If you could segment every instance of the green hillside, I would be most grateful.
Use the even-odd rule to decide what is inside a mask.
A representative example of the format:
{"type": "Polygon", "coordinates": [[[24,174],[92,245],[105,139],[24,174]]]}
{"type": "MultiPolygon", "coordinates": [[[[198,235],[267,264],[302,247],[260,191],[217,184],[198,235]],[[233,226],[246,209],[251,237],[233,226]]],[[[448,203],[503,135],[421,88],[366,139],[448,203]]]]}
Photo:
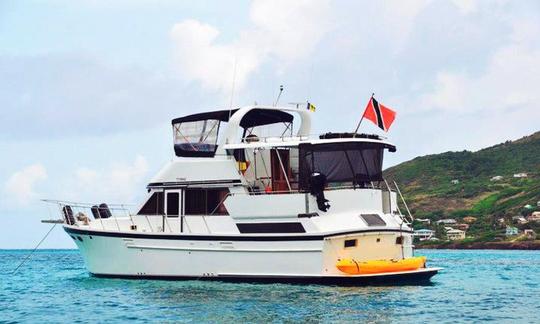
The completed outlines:
{"type": "MultiPolygon", "coordinates": [[[[540,234],[538,223],[532,222],[517,226],[511,217],[521,215],[526,216],[535,210],[540,210],[536,205],[540,198],[540,131],[515,141],[510,141],[477,151],[448,152],[440,154],[419,157],[390,168],[384,171],[386,179],[394,180],[399,184],[408,203],[416,218],[428,218],[434,221],[444,218],[454,218],[460,223],[466,215],[478,218],[470,227],[466,234],[478,240],[489,240],[502,239],[501,234],[508,225],[534,229],[540,234]],[[527,173],[527,178],[514,178],[515,173],[527,173]],[[533,205],[532,209],[523,208],[528,204],[533,205]],[[502,176],[500,180],[491,180],[496,176],[502,176]],[[501,218],[505,219],[503,224],[501,218]]],[[[432,229],[441,230],[432,225],[432,229]]]]}

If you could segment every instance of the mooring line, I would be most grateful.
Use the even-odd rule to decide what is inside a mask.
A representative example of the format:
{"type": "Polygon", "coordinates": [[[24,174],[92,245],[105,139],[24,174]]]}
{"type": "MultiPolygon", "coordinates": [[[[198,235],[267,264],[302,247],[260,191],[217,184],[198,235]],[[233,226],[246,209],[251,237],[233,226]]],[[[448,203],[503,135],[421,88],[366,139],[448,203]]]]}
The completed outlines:
{"type": "Polygon", "coordinates": [[[49,230],[46,234],[39,242],[35,247],[26,257],[15,269],[12,273],[12,275],[16,273],[21,266],[26,262],[37,249],[52,231],[55,227],[57,224],[55,223],[49,230]]]}

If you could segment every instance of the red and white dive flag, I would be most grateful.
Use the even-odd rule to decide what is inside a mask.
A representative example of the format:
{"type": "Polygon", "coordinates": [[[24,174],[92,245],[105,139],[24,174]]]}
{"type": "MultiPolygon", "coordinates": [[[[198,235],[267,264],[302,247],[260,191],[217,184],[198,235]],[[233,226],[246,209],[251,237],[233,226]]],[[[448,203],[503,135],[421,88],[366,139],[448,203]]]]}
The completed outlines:
{"type": "Polygon", "coordinates": [[[363,117],[371,121],[380,128],[387,132],[394,120],[396,115],[396,112],[389,108],[379,103],[372,97],[371,97],[364,112],[363,117]]]}

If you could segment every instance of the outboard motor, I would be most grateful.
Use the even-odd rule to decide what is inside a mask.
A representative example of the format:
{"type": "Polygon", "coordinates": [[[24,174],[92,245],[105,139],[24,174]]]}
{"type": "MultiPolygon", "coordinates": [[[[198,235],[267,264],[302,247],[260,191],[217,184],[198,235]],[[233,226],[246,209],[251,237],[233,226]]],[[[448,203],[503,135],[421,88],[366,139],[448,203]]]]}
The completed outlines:
{"type": "Polygon", "coordinates": [[[313,172],[310,177],[309,181],[310,187],[310,194],[316,197],[316,199],[319,210],[326,212],[330,207],[329,200],[326,199],[324,195],[324,188],[326,187],[327,181],[326,177],[324,174],[317,172],[313,172]]]}
{"type": "Polygon", "coordinates": [[[113,215],[112,214],[107,204],[105,203],[103,203],[99,205],[99,214],[101,218],[109,218],[113,215]]]}
{"type": "Polygon", "coordinates": [[[64,216],[68,225],[73,225],[75,224],[75,220],[72,208],[68,205],[67,205],[62,208],[62,209],[64,216]]]}

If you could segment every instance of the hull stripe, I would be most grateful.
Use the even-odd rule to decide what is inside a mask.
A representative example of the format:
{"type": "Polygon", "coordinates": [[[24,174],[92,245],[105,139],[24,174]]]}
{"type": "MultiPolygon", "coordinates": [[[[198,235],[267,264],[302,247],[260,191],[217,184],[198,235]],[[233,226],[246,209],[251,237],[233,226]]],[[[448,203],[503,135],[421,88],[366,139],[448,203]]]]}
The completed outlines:
{"type": "Polygon", "coordinates": [[[106,278],[139,279],[162,280],[205,280],[231,282],[281,283],[298,284],[312,283],[317,284],[350,285],[416,285],[424,283],[430,285],[429,279],[436,274],[441,269],[437,268],[433,268],[422,271],[403,273],[395,273],[373,276],[294,276],[232,275],[204,276],[200,277],[194,276],[158,275],[132,275],[110,274],[91,273],[92,276],[106,278]]]}
{"type": "Polygon", "coordinates": [[[239,235],[235,236],[209,235],[198,235],[158,234],[133,233],[123,232],[109,232],[88,230],[68,227],[64,226],[64,230],[70,234],[126,238],[149,239],[180,240],[207,241],[319,241],[329,237],[331,237],[352,234],[385,232],[396,233],[414,233],[411,231],[392,229],[376,229],[360,230],[327,234],[313,235],[307,235],[261,236],[239,235]]]}

